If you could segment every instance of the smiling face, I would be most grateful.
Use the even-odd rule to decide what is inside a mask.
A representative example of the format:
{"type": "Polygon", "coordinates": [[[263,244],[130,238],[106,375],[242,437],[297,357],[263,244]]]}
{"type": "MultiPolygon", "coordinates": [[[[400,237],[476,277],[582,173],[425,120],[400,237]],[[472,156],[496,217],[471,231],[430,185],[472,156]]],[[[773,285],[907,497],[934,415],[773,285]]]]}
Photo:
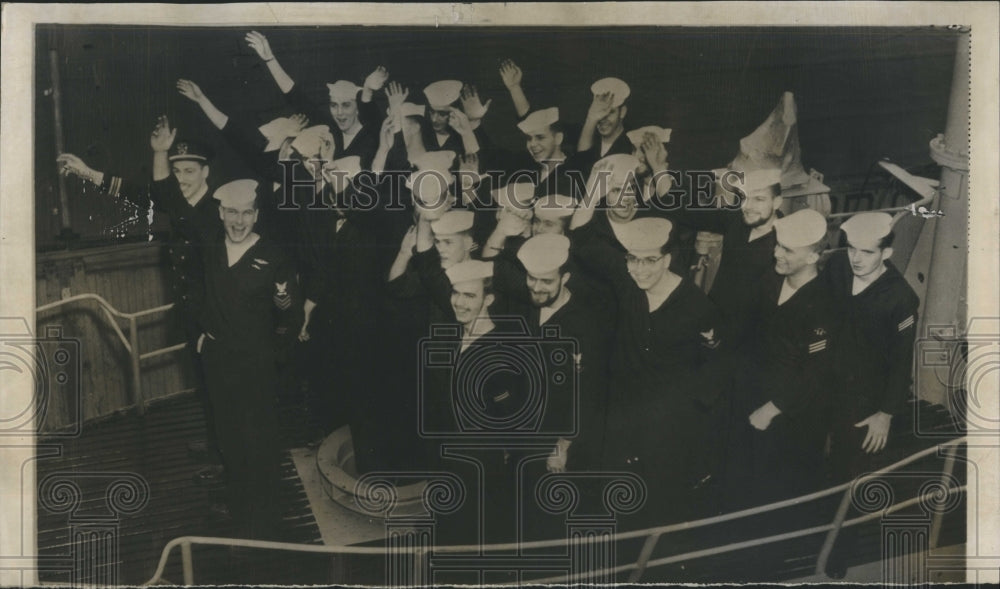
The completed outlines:
{"type": "Polygon", "coordinates": [[[819,256],[812,245],[797,247],[788,247],[777,242],[774,250],[775,262],[775,270],[779,275],[786,276],[794,275],[807,266],[814,264],[818,261],[819,256]]]}
{"type": "Polygon", "coordinates": [[[531,229],[532,235],[542,235],[547,234],[564,235],[567,231],[571,216],[554,218],[548,217],[540,217],[536,214],[532,220],[531,229]]]}
{"type": "Polygon", "coordinates": [[[329,107],[331,115],[339,129],[343,132],[350,130],[358,120],[358,106],[356,100],[345,100],[345,101],[330,102],[329,107]]]}
{"type": "Polygon", "coordinates": [[[183,160],[172,162],[172,173],[178,181],[182,193],[185,198],[191,198],[204,188],[209,172],[209,166],[196,161],[187,161],[183,160]]]}
{"type": "Polygon", "coordinates": [[[434,235],[434,243],[439,255],[442,269],[447,269],[454,265],[467,260],[472,247],[472,237],[466,233],[455,234],[434,235]]]}
{"type": "Polygon", "coordinates": [[[451,112],[448,110],[436,110],[429,107],[429,116],[428,116],[431,126],[435,133],[439,134],[443,134],[447,133],[449,126],[449,120],[451,112]]]}
{"type": "Polygon", "coordinates": [[[860,241],[848,239],[848,245],[847,252],[853,274],[859,278],[865,278],[879,271],[884,264],[892,255],[892,248],[880,248],[878,241],[860,241]]]}
{"type": "Polygon", "coordinates": [[[776,196],[773,189],[769,187],[765,187],[749,191],[746,197],[741,204],[741,211],[744,223],[751,228],[758,227],[764,225],[773,219],[781,204],[781,196],[776,196]]]}
{"type": "Polygon", "coordinates": [[[632,220],[635,216],[637,212],[638,202],[638,195],[634,184],[630,181],[623,183],[616,182],[611,185],[606,197],[606,213],[611,221],[615,222],[624,223],[632,220]]]}
{"type": "Polygon", "coordinates": [[[226,234],[229,241],[235,244],[241,243],[247,239],[252,232],[258,216],[258,212],[255,206],[234,208],[220,205],[220,216],[223,221],[226,234]]]}
{"type": "Polygon", "coordinates": [[[625,255],[627,271],[641,290],[648,290],[660,282],[668,270],[670,262],[670,255],[662,253],[660,249],[630,251],[625,255]]]}
{"type": "Polygon", "coordinates": [[[559,154],[561,146],[564,137],[562,132],[553,132],[549,127],[530,134],[525,134],[527,150],[536,162],[541,162],[555,159],[559,154]]]}
{"type": "Polygon", "coordinates": [[[601,137],[610,137],[623,128],[623,123],[627,110],[626,105],[621,105],[610,110],[603,118],[599,119],[596,125],[596,130],[601,137]]]}
{"type": "Polygon", "coordinates": [[[493,294],[486,294],[483,280],[479,279],[460,282],[453,284],[450,302],[457,321],[463,325],[468,326],[487,309],[493,302],[493,294]]]}
{"type": "Polygon", "coordinates": [[[570,277],[569,273],[561,274],[558,269],[547,273],[541,274],[526,273],[526,283],[530,293],[532,304],[537,307],[545,307],[551,304],[558,298],[561,293],[563,288],[570,277]]]}

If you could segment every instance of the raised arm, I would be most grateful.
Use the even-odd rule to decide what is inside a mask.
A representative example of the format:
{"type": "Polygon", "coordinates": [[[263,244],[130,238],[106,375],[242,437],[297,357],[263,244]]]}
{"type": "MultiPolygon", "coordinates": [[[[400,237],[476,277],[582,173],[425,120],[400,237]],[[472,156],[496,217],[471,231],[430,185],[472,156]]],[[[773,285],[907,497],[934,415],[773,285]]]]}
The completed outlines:
{"type": "Polygon", "coordinates": [[[150,143],[153,153],[153,163],[152,172],[154,181],[159,181],[168,178],[170,174],[170,166],[167,153],[172,145],[176,135],[176,129],[170,129],[168,120],[166,115],[161,115],[158,120],[150,139],[150,143]]]}
{"type": "Polygon", "coordinates": [[[201,90],[199,86],[190,80],[180,79],[176,82],[176,87],[181,94],[197,104],[206,116],[219,131],[224,128],[229,119],[227,115],[218,109],[207,97],[201,90]]]}
{"type": "Polygon", "coordinates": [[[274,80],[283,94],[289,93],[295,84],[294,80],[290,77],[277,60],[274,55],[267,39],[264,35],[256,31],[247,32],[245,39],[248,44],[258,55],[265,63],[274,80]]]}
{"type": "Polygon", "coordinates": [[[520,68],[510,59],[505,59],[501,64],[499,72],[504,84],[507,88],[513,102],[518,117],[523,117],[530,111],[530,104],[521,86],[522,72],[520,68]]]}
{"type": "Polygon", "coordinates": [[[577,145],[577,150],[580,152],[589,150],[593,145],[593,140],[597,122],[609,113],[612,107],[614,99],[614,95],[609,92],[595,95],[589,108],[577,145]]]}
{"type": "Polygon", "coordinates": [[[371,73],[366,77],[361,95],[361,102],[366,103],[371,102],[375,93],[382,89],[389,77],[389,73],[384,67],[380,65],[371,73]]]}

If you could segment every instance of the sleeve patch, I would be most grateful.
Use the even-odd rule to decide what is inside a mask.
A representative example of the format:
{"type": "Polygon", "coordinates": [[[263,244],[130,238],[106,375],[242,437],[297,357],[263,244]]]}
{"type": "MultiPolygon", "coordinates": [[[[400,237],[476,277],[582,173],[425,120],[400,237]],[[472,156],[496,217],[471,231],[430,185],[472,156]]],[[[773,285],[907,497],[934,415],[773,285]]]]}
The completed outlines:
{"type": "Polygon", "coordinates": [[[909,315],[909,316],[899,323],[897,328],[900,332],[914,325],[915,319],[914,315],[909,315]]]}
{"type": "Polygon", "coordinates": [[[815,342],[809,345],[809,353],[811,354],[819,352],[825,350],[827,345],[827,339],[823,339],[815,342]]]}
{"type": "Polygon", "coordinates": [[[706,332],[699,332],[702,339],[701,345],[709,349],[715,349],[720,345],[720,340],[716,338],[714,332],[714,327],[706,332]]]}
{"type": "Polygon", "coordinates": [[[274,302],[277,307],[282,310],[287,310],[290,306],[292,301],[290,295],[287,291],[288,281],[274,284],[276,289],[273,299],[274,302]]]}

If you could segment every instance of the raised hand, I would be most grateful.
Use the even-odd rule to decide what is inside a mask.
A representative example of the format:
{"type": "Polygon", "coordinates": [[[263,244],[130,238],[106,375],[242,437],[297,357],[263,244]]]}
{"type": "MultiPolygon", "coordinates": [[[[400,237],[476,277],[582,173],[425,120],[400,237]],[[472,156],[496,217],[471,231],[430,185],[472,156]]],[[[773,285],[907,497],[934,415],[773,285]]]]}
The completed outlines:
{"type": "Polygon", "coordinates": [[[668,153],[663,143],[652,133],[646,133],[643,138],[641,149],[646,159],[648,165],[652,171],[666,170],[668,153]]]}
{"type": "Polygon", "coordinates": [[[397,82],[390,82],[386,90],[386,96],[388,100],[390,111],[395,112],[396,108],[404,102],[408,96],[409,90],[397,82]]]}
{"type": "Polygon", "coordinates": [[[522,75],[521,69],[510,59],[506,59],[501,62],[499,72],[504,84],[507,88],[513,88],[521,85],[522,75]]]}
{"type": "Polygon", "coordinates": [[[206,98],[199,86],[193,82],[185,79],[179,79],[176,83],[176,87],[180,94],[196,103],[199,103],[206,98]]]}
{"type": "Polygon", "coordinates": [[[251,31],[245,35],[245,40],[248,44],[258,55],[263,61],[271,61],[275,58],[271,49],[268,41],[264,35],[256,31],[251,31]]]}
{"type": "Polygon", "coordinates": [[[374,92],[380,90],[388,79],[389,75],[388,71],[384,67],[380,65],[371,73],[367,76],[364,83],[364,87],[374,92]]]}
{"type": "Polygon", "coordinates": [[[461,135],[466,135],[472,133],[473,131],[469,118],[462,110],[452,107],[450,109],[449,124],[453,129],[461,135]]]}
{"type": "Polygon", "coordinates": [[[416,245],[417,231],[416,225],[412,225],[403,236],[400,247],[400,251],[406,253],[411,252],[416,245]]]}
{"type": "Polygon", "coordinates": [[[297,112],[289,117],[290,122],[289,129],[293,135],[296,135],[308,126],[309,120],[307,116],[297,112]]]}
{"type": "Polygon", "coordinates": [[[399,129],[399,128],[394,117],[388,117],[383,120],[380,132],[380,147],[384,149],[388,149],[395,143],[395,136],[399,129]]]}
{"type": "Polygon", "coordinates": [[[463,111],[472,122],[483,118],[487,112],[492,100],[488,100],[485,104],[481,102],[477,89],[473,86],[467,84],[463,86],[460,97],[463,111]]]}
{"type": "Polygon", "coordinates": [[[596,94],[588,110],[587,117],[592,120],[599,120],[608,114],[613,107],[614,99],[614,95],[610,92],[600,94],[596,94]]]}
{"type": "Polygon", "coordinates": [[[169,150],[172,145],[176,135],[176,129],[170,129],[167,115],[160,115],[158,118],[150,139],[150,145],[154,152],[165,152],[169,150]]]}
{"type": "Polygon", "coordinates": [[[75,175],[92,181],[95,176],[95,171],[88,166],[77,156],[73,154],[65,153],[58,156],[56,162],[60,166],[59,173],[62,175],[75,175]]]}
{"type": "Polygon", "coordinates": [[[526,235],[530,232],[532,211],[530,209],[526,210],[501,208],[498,214],[498,221],[496,231],[507,237],[511,237],[521,235],[526,235]]]}

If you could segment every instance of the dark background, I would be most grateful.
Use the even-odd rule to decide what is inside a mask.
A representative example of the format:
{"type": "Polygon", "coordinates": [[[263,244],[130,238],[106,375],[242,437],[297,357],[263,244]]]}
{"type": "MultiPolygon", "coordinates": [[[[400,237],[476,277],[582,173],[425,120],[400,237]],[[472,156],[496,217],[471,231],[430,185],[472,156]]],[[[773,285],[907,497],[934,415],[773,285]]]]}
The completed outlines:
{"type": "MultiPolygon", "coordinates": [[[[524,71],[524,88],[534,107],[559,106],[564,122],[581,124],[591,97],[589,85],[598,78],[613,75],[626,80],[632,88],[626,129],[654,123],[675,129],[669,149],[672,169],[722,167],[737,154],[739,139],[754,130],[776,105],[783,91],[794,92],[799,114],[799,131],[805,167],[820,170],[834,189],[859,184],[873,162],[886,156],[906,167],[929,163],[927,142],[944,128],[955,48],[955,34],[940,28],[550,28],[509,28],[287,27],[261,29],[287,72],[319,101],[326,100],[325,83],[345,78],[359,84],[376,65],[385,65],[394,79],[410,87],[410,101],[423,102],[422,88],[433,80],[454,78],[472,83],[493,102],[484,124],[492,139],[515,150],[523,147],[513,108],[497,72],[500,58],[511,57],[524,71]]],[[[150,168],[149,132],[157,115],[166,112],[182,136],[206,138],[219,154],[210,176],[216,185],[247,173],[197,107],[174,90],[176,78],[192,78],[224,113],[253,115],[261,122],[289,113],[265,66],[243,40],[247,28],[189,28],[50,25],[37,28],[35,103],[36,236],[40,251],[68,246],[59,235],[59,209],[49,49],[58,51],[65,149],[82,157],[93,168],[142,180],[150,168]]],[[[147,238],[145,221],[136,224],[123,239],[108,230],[129,215],[76,178],[66,180],[77,247],[147,238]]],[[[158,219],[153,230],[165,227],[158,219]]]]}

